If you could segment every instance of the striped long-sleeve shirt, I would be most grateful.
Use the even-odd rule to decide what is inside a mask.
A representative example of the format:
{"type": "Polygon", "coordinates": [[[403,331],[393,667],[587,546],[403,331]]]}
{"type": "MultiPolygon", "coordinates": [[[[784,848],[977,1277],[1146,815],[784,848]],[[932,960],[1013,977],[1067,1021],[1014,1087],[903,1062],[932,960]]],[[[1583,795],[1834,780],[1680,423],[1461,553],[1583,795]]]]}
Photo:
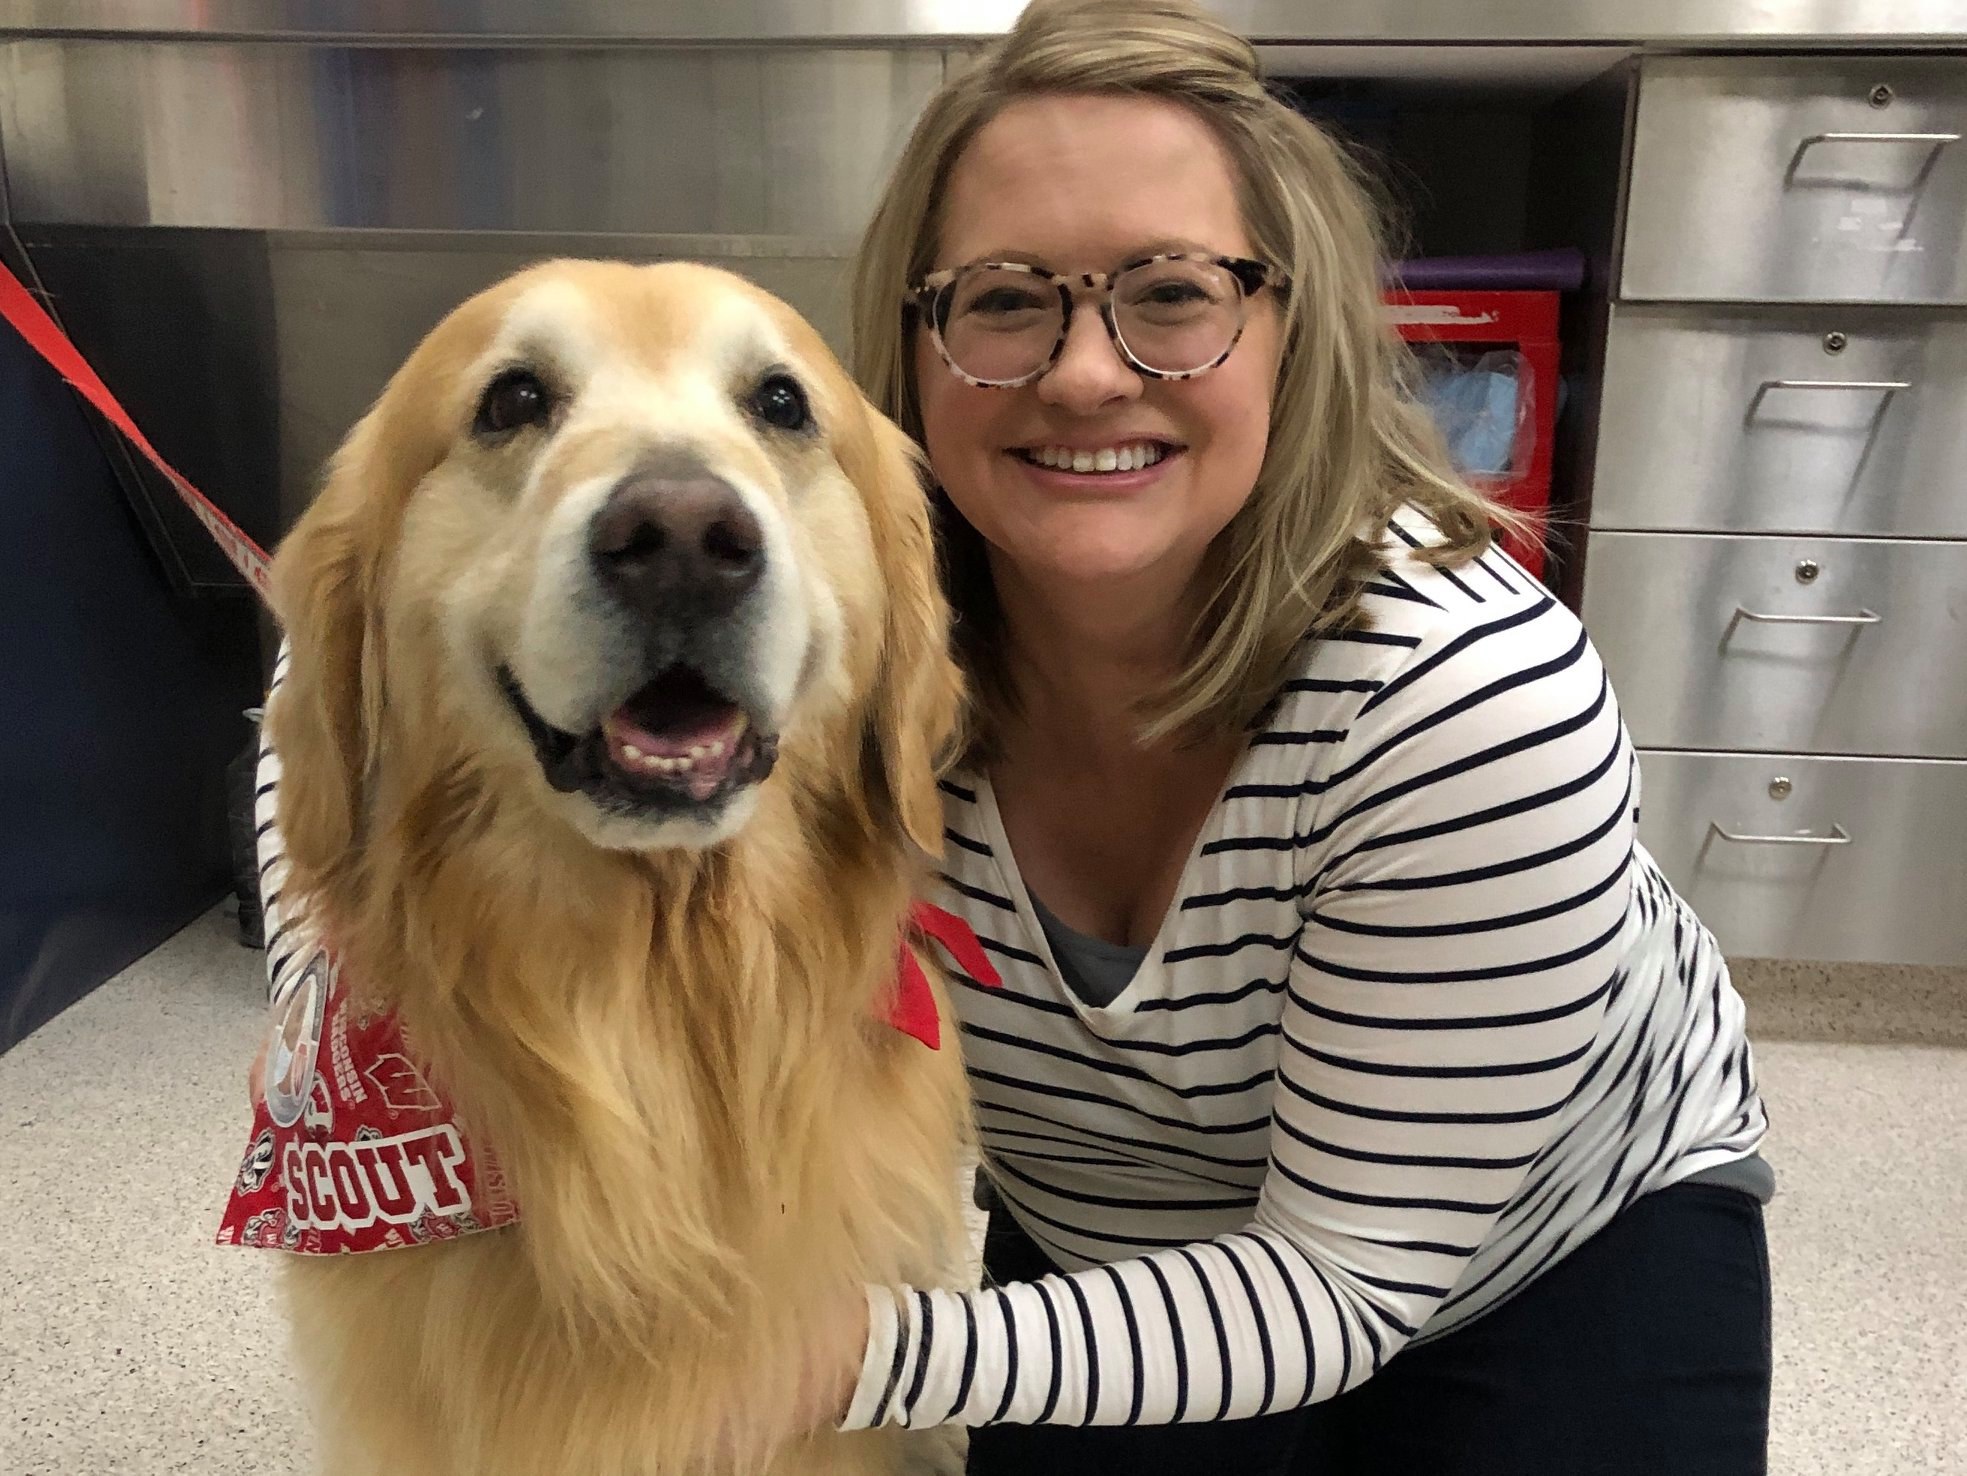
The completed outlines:
{"type": "MultiPolygon", "coordinates": [[[[303,899],[289,888],[291,868],[277,820],[278,789],[281,772],[281,762],[262,728],[256,766],[254,809],[256,858],[265,942],[265,959],[270,999],[278,999],[299,979],[321,946],[321,928],[308,914],[303,899]]],[[[292,657],[284,639],[277,655],[268,694],[269,703],[284,680],[292,657]]]]}
{"type": "Polygon", "coordinates": [[[1752,1155],[1766,1128],[1738,1001],[1714,943],[1636,842],[1639,770],[1605,674],[1577,619],[1499,552],[1456,570],[1433,570],[1406,548],[1436,535],[1418,516],[1402,516],[1366,600],[1370,629],[1311,642],[1196,840],[1161,931],[1129,986],[1104,1008],[1065,988],[983,775],[960,772],[947,785],[946,896],[994,954],[1003,988],[955,987],[987,1165],[999,1199],[1067,1275],[983,1290],[871,1289],[872,1337],[846,1426],[958,1422],[1152,1423],[1258,1416],[1329,1397],[1366,1379],[1410,1340],[1438,1335],[1497,1305],[1646,1192],[1752,1155]]]}

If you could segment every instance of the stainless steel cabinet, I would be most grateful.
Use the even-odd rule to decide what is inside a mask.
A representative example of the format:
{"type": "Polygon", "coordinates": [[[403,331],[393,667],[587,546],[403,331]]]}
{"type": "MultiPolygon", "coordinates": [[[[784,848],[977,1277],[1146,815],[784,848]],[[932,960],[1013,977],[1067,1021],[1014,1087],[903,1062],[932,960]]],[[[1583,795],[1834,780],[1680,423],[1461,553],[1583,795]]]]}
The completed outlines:
{"type": "Polygon", "coordinates": [[[1583,607],[1642,756],[1642,838],[1726,949],[1734,955],[1967,964],[1967,144],[1967,140],[1967,57],[1653,58],[1640,68],[1616,292],[1608,322],[1583,607]]]}

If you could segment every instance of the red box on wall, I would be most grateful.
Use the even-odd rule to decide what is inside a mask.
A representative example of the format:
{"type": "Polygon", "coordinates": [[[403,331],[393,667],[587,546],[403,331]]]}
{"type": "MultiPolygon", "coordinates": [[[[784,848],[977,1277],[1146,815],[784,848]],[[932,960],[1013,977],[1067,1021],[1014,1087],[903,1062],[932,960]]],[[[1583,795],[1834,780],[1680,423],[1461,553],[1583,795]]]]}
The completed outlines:
{"type": "Polygon", "coordinates": [[[1560,293],[1541,291],[1395,291],[1385,294],[1388,312],[1402,338],[1411,343],[1433,343],[1512,351],[1516,366],[1516,416],[1507,472],[1495,475],[1470,474],[1470,480],[1504,504],[1534,519],[1528,537],[1505,536],[1504,547],[1532,573],[1542,578],[1545,562],[1543,522],[1549,508],[1558,390],[1560,293]]]}

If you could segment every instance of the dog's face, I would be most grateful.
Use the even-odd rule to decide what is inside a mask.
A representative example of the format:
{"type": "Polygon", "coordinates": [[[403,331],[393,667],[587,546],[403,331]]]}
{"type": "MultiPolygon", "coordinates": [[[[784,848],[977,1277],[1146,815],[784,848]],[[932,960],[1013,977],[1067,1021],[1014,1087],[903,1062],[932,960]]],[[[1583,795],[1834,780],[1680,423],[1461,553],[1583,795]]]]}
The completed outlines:
{"type": "Polygon", "coordinates": [[[451,742],[503,792],[522,793],[596,844],[621,851],[714,845],[739,831],[784,747],[852,754],[852,781],[882,790],[897,819],[927,844],[938,834],[930,757],[953,721],[955,681],[945,648],[926,507],[908,443],[866,403],[808,325],[778,301],[726,273],[687,264],[552,263],[505,282],[456,310],[413,355],[340,453],[328,486],[280,551],[274,584],[294,645],[294,702],[275,704],[288,784],[317,790],[286,802],[290,846],[317,852],[356,842],[390,741],[451,742]],[[409,733],[391,718],[410,708],[440,714],[409,733]]]}

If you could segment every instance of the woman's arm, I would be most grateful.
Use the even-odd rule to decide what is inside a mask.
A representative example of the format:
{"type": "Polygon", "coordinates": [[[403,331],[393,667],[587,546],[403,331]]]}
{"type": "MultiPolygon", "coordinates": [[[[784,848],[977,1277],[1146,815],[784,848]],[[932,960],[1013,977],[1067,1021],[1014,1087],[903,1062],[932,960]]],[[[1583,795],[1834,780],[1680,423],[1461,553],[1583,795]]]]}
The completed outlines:
{"type": "MultiPolygon", "coordinates": [[[[254,818],[269,997],[277,996],[285,984],[307,966],[319,945],[319,931],[306,916],[298,898],[287,890],[289,866],[277,820],[277,798],[281,767],[262,719],[255,782],[254,818]]],[[[283,637],[266,700],[267,708],[276,700],[290,660],[289,646],[283,637]]]]}
{"type": "Polygon", "coordinates": [[[1250,1225],[1233,1235],[1044,1281],[970,1292],[872,1291],[870,1340],[846,1424],[1157,1423],[1246,1417],[1326,1398],[1365,1379],[1430,1319],[1552,1139],[1552,1120],[1580,1085],[1622,955],[1635,827],[1636,765],[1600,667],[1573,621],[1544,619],[1531,640],[1520,608],[1512,621],[1423,642],[1360,714],[1335,759],[1306,840],[1308,904],[1284,1005],[1267,1179],[1250,1225]]]}
{"type": "MultiPolygon", "coordinates": [[[[289,866],[277,820],[277,797],[281,767],[262,716],[255,774],[254,813],[256,857],[269,999],[277,998],[283,989],[310,961],[318,943],[318,932],[300,917],[296,899],[287,890],[289,866]]],[[[248,1071],[249,1100],[256,1102],[262,1098],[269,1041],[263,1041],[248,1071]]],[[[290,658],[289,645],[283,636],[265,702],[269,707],[285,676],[290,658]]]]}

